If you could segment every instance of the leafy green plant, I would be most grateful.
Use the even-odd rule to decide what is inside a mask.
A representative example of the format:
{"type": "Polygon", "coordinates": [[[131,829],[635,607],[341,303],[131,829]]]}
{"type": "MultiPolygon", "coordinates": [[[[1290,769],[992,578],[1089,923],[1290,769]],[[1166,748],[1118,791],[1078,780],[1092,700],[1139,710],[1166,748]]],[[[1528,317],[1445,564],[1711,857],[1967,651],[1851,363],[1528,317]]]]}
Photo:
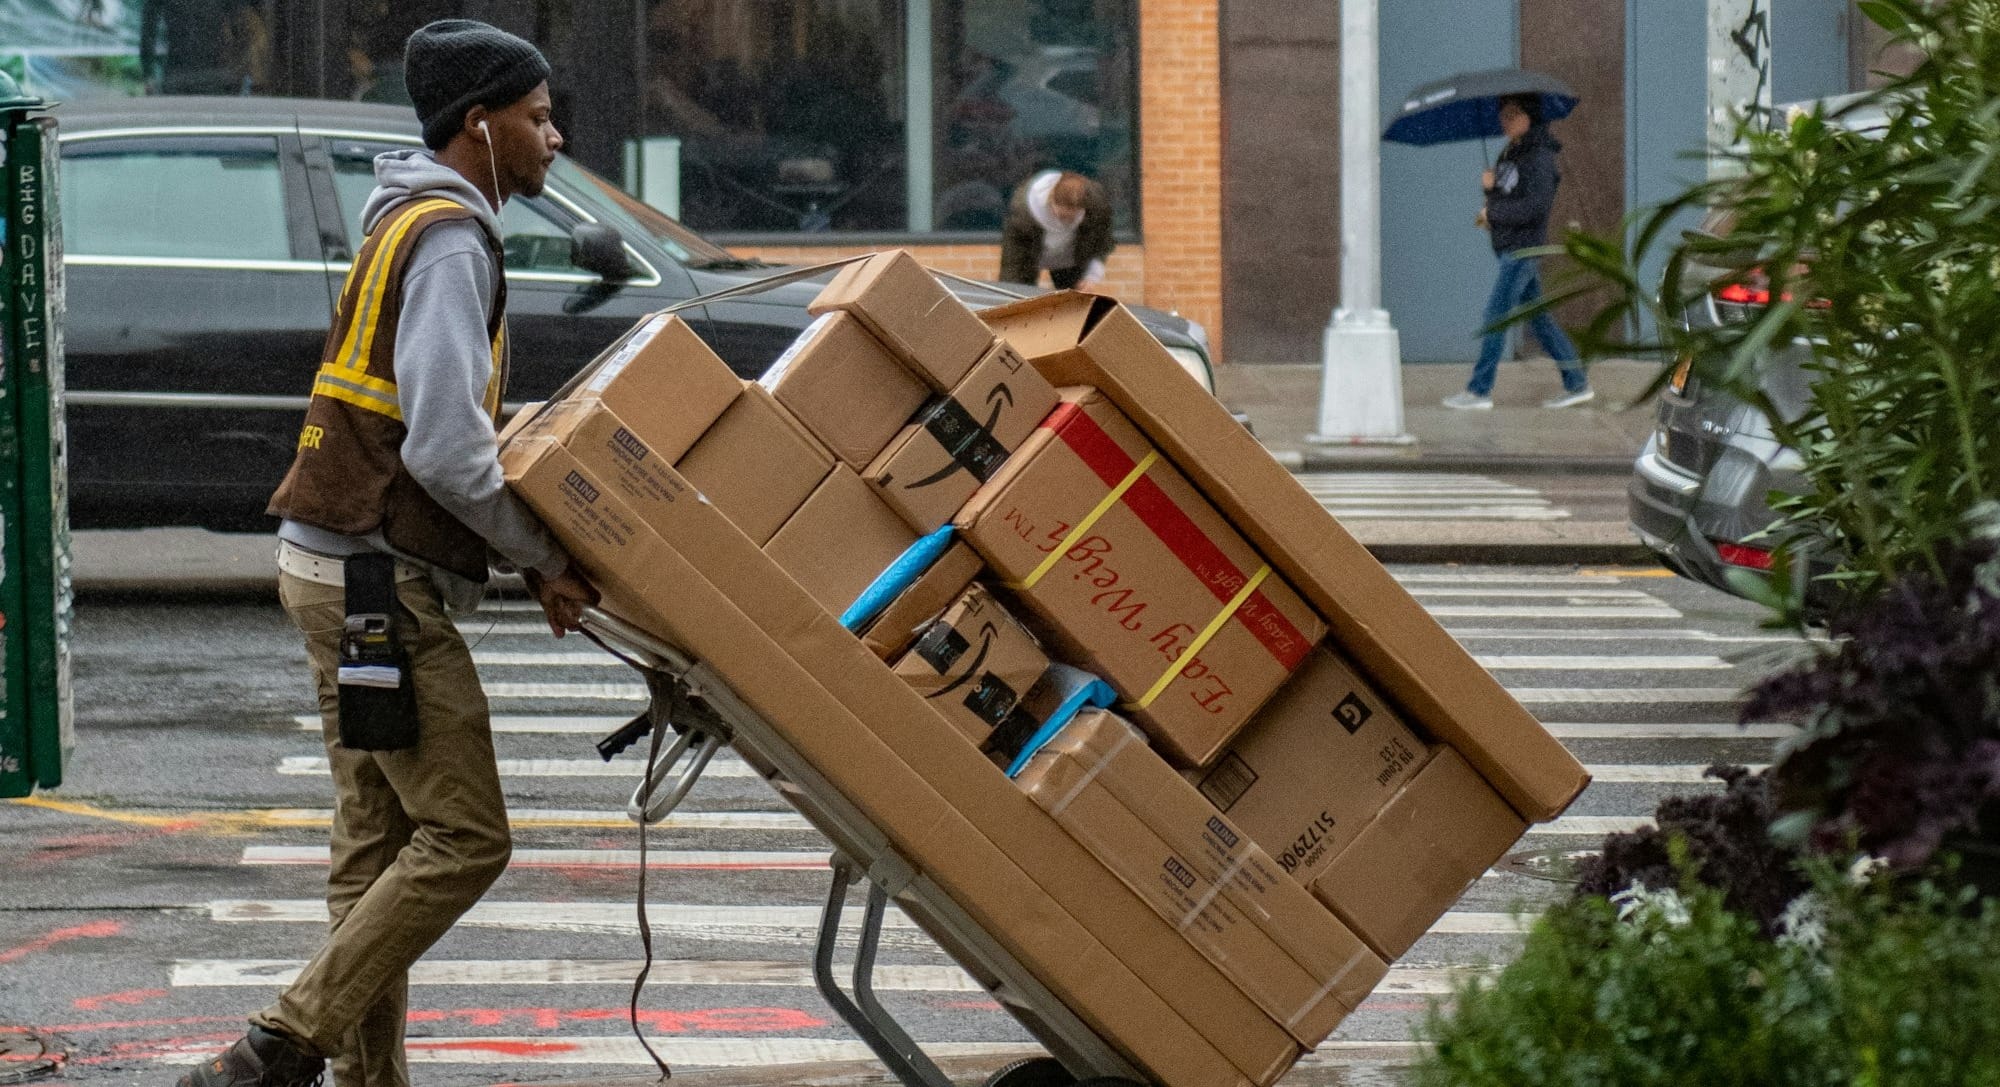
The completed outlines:
{"type": "Polygon", "coordinates": [[[1579,337],[1591,355],[1657,352],[1664,360],[1690,359],[1696,379],[1753,405],[1801,460],[1806,493],[1778,499],[1780,548],[1807,547],[1840,563],[1830,575],[1864,598],[1906,568],[1930,566],[1940,545],[1960,535],[1965,512],[2000,495],[2000,29],[2000,4],[1990,0],[1874,0],[1860,4],[1866,14],[1926,57],[1909,77],[1836,109],[1746,119],[1720,176],[1634,218],[1616,238],[1573,233],[1560,246],[1574,272],[1534,310],[1589,296],[1603,303],[1579,337]],[[1760,379],[1759,365],[1768,347],[1802,338],[1816,344],[1805,404],[1779,404],[1760,379]],[[1710,292],[1732,284],[1768,293],[1768,304],[1740,322],[1688,327],[1681,318],[1710,292]],[[1713,211],[1727,232],[1674,232],[1689,213],[1713,211]],[[1638,270],[1663,255],[1665,272],[1657,286],[1638,270]],[[1657,340],[1633,342],[1627,328],[1658,328],[1657,340]]]}
{"type": "Polygon", "coordinates": [[[1895,890],[1883,876],[1853,878],[1824,864],[1815,873],[1809,908],[1794,909],[1779,940],[1766,939],[1755,920],[1726,907],[1720,892],[1691,882],[1680,891],[1634,888],[1614,900],[1580,896],[1555,907],[1531,930],[1520,957],[1497,976],[1460,984],[1450,1007],[1434,1007],[1421,1032],[1432,1045],[1412,1074],[1417,1087],[1827,1087],[1969,1087],[2000,1082],[2000,924],[2000,903],[1928,884],[1895,890]]]}

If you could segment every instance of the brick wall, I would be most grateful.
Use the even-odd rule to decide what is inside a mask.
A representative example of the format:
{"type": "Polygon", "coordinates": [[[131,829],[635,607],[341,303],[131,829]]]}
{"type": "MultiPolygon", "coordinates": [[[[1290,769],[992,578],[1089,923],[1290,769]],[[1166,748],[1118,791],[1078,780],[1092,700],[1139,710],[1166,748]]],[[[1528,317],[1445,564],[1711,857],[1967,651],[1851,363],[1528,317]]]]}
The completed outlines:
{"type": "Polygon", "coordinates": [[[1141,211],[1146,247],[1145,302],[1154,307],[1178,312],[1205,325],[1221,359],[1223,354],[1221,194],[1222,122],[1218,0],[1147,0],[1140,5],[1141,211]]]}
{"type": "MultiPolygon", "coordinates": [[[[974,279],[994,280],[999,272],[999,245],[915,245],[903,246],[925,266],[974,279]]],[[[1148,304],[1145,295],[1147,246],[1127,244],[1119,247],[1108,262],[1105,292],[1125,301],[1148,304]]],[[[736,246],[728,247],[736,254],[784,264],[814,264],[872,251],[880,246],[736,246]]]]}
{"type": "MultiPolygon", "coordinates": [[[[1143,245],[1122,244],[1108,261],[1106,291],[1124,300],[1178,312],[1204,325],[1220,361],[1222,353],[1222,129],[1218,0],[1146,0],[1140,5],[1140,171],[1143,245]]],[[[914,245],[906,247],[929,267],[989,280],[999,272],[998,239],[992,245],[914,245]]],[[[731,246],[735,253],[783,263],[815,263],[877,248],[872,246],[788,245],[784,246],[731,246]]]]}

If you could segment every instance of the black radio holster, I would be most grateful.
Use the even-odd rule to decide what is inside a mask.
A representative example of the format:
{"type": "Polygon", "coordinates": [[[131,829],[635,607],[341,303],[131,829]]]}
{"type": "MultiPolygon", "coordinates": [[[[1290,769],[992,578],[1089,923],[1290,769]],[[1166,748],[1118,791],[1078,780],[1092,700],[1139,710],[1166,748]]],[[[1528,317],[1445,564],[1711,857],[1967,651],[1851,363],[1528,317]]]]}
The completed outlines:
{"type": "Polygon", "coordinates": [[[408,654],[400,637],[402,625],[395,584],[395,558],[383,553],[362,553],[344,559],[345,619],[339,646],[338,689],[338,733],[343,748],[360,751],[402,750],[417,746],[418,718],[416,695],[408,654]]]}

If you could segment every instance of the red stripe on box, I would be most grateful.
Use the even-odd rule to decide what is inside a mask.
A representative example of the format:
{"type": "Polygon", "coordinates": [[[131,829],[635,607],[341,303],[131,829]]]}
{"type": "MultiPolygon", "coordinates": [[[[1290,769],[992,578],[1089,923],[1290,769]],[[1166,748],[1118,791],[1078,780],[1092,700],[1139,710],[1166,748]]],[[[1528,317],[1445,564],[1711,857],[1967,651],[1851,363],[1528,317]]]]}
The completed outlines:
{"type": "MultiPolygon", "coordinates": [[[[1244,585],[1248,577],[1149,476],[1133,482],[1121,500],[1218,600],[1227,603],[1244,585]]],[[[1040,424],[1055,433],[1109,488],[1118,485],[1137,464],[1079,404],[1063,403],[1040,424]]],[[[1233,615],[1286,670],[1296,669],[1310,647],[1302,632],[1282,613],[1261,589],[1251,594],[1233,615]]]]}

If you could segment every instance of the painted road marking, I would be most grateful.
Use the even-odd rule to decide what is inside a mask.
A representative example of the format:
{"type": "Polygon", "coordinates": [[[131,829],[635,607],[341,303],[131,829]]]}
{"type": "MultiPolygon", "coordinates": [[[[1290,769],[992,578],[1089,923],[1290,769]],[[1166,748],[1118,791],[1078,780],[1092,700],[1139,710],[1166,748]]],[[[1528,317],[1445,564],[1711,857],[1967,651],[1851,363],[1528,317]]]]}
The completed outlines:
{"type": "Polygon", "coordinates": [[[636,679],[628,683],[558,683],[502,682],[483,684],[490,700],[517,699],[538,699],[564,701],[612,701],[645,704],[650,700],[645,685],[636,679]]]}
{"type": "Polygon", "coordinates": [[[1577,640],[1622,642],[1645,641],[1692,641],[1718,644],[1828,646],[1834,643],[1824,639],[1805,639],[1789,634],[1755,635],[1728,635],[1692,629],[1603,628],[1529,629],[1524,628],[1454,627],[1447,628],[1460,641],[1501,639],[1534,642],[1549,640],[1577,640]]]}
{"type": "Polygon", "coordinates": [[[1621,606],[1613,605],[1548,606],[1538,605],[1488,605],[1454,604],[1425,605],[1425,610],[1435,618],[1453,618],[1588,619],[1678,619],[1683,617],[1680,611],[1661,603],[1646,605],[1621,606]]]}
{"type": "MultiPolygon", "coordinates": [[[[643,760],[604,762],[600,759],[571,759],[531,758],[497,760],[500,776],[505,777],[600,777],[629,778],[636,784],[643,775],[643,760]]],[[[739,758],[718,753],[703,771],[703,778],[757,778],[757,773],[739,758]]],[[[325,756],[287,756],[282,759],[278,773],[291,776],[326,776],[331,773],[325,756]]]]}
{"type": "MultiPolygon", "coordinates": [[[[575,734],[599,736],[606,735],[623,727],[632,718],[623,716],[566,716],[505,715],[491,717],[492,731],[497,734],[575,734]]],[[[315,715],[300,715],[293,718],[300,731],[320,732],[322,727],[321,719],[315,715]]]]}
{"type": "MultiPolygon", "coordinates": [[[[496,1064],[513,1065],[626,1064],[652,1066],[653,1060],[629,1033],[600,1036],[547,1035],[527,1036],[409,1038],[405,1044],[408,1062],[428,1064],[496,1064]]],[[[863,1042],[801,1038],[654,1036],[650,1039],[676,1070],[716,1067],[748,1067],[805,1063],[875,1061],[874,1053],[863,1042]]],[[[1038,1051],[1029,1042],[924,1042],[924,1049],[933,1059],[990,1058],[997,1062],[1011,1056],[1038,1051]]],[[[165,1045],[145,1055],[153,1064],[176,1065],[214,1055],[215,1042],[204,1040],[165,1045]]],[[[622,1024],[622,1012],[606,1018],[613,1027],[622,1024]]]]}
{"type": "MultiPolygon", "coordinates": [[[[424,959],[410,969],[408,980],[412,986],[553,986],[630,985],[644,963],[639,959],[443,960],[424,959]]],[[[654,960],[648,985],[814,988],[811,966],[787,962],[741,961],[654,960]]],[[[290,985],[303,967],[304,960],[197,960],[179,960],[170,965],[170,983],[174,988],[271,987],[290,985]]],[[[873,985],[878,991],[984,993],[983,987],[956,965],[876,965],[873,985]]],[[[1449,977],[1481,972],[1477,968],[1457,969],[1440,965],[1393,966],[1376,995],[1448,992],[1449,977]]],[[[1432,929],[1433,933],[1520,934],[1526,926],[1505,915],[1482,915],[1499,919],[1464,928],[1432,929]]]]}
{"type": "MultiPolygon", "coordinates": [[[[1691,765],[1598,764],[1585,767],[1596,784],[1614,783],[1623,784],[1706,784],[1720,787],[1721,782],[1705,776],[1706,765],[1691,765]]],[[[1751,773],[1760,772],[1767,768],[1767,764],[1746,764],[1751,773]]]]}
{"type": "Polygon", "coordinates": [[[1480,588],[1459,586],[1441,587],[1414,586],[1407,589],[1412,595],[1420,598],[1439,597],[1520,598],[1586,600],[1620,600],[1643,601],[1662,606],[1656,598],[1643,590],[1611,588],[1480,588]]]}
{"type": "Polygon", "coordinates": [[[1419,508],[1395,509],[1378,506],[1350,507],[1335,503],[1324,503],[1339,520],[1498,520],[1543,521],[1567,519],[1571,517],[1570,511],[1536,506],[1484,507],[1450,507],[1434,509],[1419,508]]]}
{"type": "Polygon", "coordinates": [[[1796,726],[1777,723],[1742,725],[1726,723],[1691,723],[1687,724],[1643,722],[1633,723],[1545,723],[1544,727],[1557,738],[1567,740],[1781,739],[1796,735],[1799,730],[1796,726]]]}
{"type": "MultiPolygon", "coordinates": [[[[648,903],[648,921],[657,936],[744,942],[809,942],[817,939],[820,906],[730,906],[648,903]]],[[[495,929],[621,935],[637,933],[634,902],[482,902],[460,919],[459,925],[495,929]]],[[[277,900],[218,900],[205,904],[211,920],[232,923],[326,924],[329,918],[323,901],[313,899],[277,900]]],[[[1430,931],[1457,934],[1507,934],[1522,931],[1514,914],[1451,910],[1430,931]]],[[[899,908],[884,914],[884,928],[935,949],[899,908]]]]}
{"type": "Polygon", "coordinates": [[[1475,655],[1475,659],[1481,666],[1490,670],[1557,670],[1564,671],[1677,670],[1727,670],[1735,667],[1731,663],[1713,655],[1604,655],[1582,656],[1538,655],[1475,655]]]}
{"type": "Polygon", "coordinates": [[[1558,819],[1549,823],[1531,825],[1526,833],[1533,836],[1588,836],[1595,837],[1616,833],[1632,833],[1654,824],[1650,817],[1601,816],[1571,816],[1558,819]]]}
{"type": "Polygon", "coordinates": [[[1392,570],[1392,575],[1402,584],[1493,584],[1507,586],[1534,584],[1610,585],[1621,584],[1621,576],[1633,576],[1629,571],[1618,574],[1507,572],[1509,573],[1414,570],[1392,570]]]}
{"type": "MultiPolygon", "coordinates": [[[[648,850],[644,863],[650,869],[736,871],[769,871],[826,870],[829,866],[828,852],[729,850],[648,850]]],[[[636,868],[640,865],[640,851],[615,849],[518,849],[513,849],[509,869],[556,868],[613,869],[636,868]]],[[[249,846],[243,850],[241,865],[329,865],[330,849],[323,846],[249,846]]]]}
{"type": "Polygon", "coordinates": [[[1525,703],[1602,703],[1606,704],[1701,703],[1738,704],[1744,699],[1741,689],[1728,687],[1706,688],[1508,688],[1509,692],[1518,700],[1525,703]]]}
{"type": "MultiPolygon", "coordinates": [[[[661,822],[653,824],[655,830],[768,831],[815,831],[814,827],[801,815],[794,812],[720,811],[677,811],[661,822]]],[[[508,822],[515,830],[543,828],[630,829],[637,825],[624,815],[600,810],[570,810],[509,807],[508,822]]],[[[332,809],[266,809],[255,813],[266,826],[331,826],[332,809]]]]}

